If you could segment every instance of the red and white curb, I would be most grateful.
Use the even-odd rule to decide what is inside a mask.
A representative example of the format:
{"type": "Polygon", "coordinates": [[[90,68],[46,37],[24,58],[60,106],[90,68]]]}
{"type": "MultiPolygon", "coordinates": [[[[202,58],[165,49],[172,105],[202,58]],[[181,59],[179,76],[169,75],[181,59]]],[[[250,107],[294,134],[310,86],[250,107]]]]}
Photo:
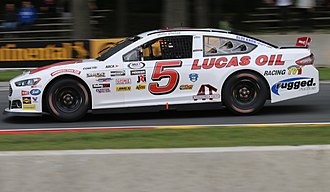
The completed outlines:
{"type": "Polygon", "coordinates": [[[218,127],[219,128],[258,128],[275,127],[279,127],[290,126],[290,128],[305,126],[310,127],[315,127],[330,126],[330,122],[323,122],[321,123],[285,123],[263,124],[229,124],[207,125],[179,125],[157,126],[133,126],[111,127],[93,127],[71,128],[54,128],[32,129],[0,129],[0,135],[21,134],[29,134],[52,133],[76,132],[105,131],[122,131],[143,130],[166,129],[197,129],[214,128],[218,127]]]}

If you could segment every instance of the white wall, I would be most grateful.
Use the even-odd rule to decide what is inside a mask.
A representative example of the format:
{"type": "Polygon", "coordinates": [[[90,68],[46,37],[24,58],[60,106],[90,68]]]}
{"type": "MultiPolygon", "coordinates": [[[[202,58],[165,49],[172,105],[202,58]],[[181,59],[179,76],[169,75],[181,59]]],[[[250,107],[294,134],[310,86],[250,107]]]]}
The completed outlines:
{"type": "Polygon", "coordinates": [[[312,192],[310,191],[321,192],[330,191],[330,145],[323,146],[283,147],[249,147],[227,148],[179,149],[131,150],[93,150],[71,151],[45,151],[23,152],[0,152],[0,192],[8,192],[26,191],[33,192],[127,192],[143,191],[148,192],[312,192]]]}

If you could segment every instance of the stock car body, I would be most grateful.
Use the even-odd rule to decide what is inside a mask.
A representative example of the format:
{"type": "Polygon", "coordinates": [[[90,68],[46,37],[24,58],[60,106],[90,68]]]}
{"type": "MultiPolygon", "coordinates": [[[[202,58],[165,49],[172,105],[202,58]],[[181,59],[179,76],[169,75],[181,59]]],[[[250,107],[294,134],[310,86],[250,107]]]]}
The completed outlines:
{"type": "Polygon", "coordinates": [[[314,57],[309,48],[310,38],[299,38],[296,45],[292,47],[278,47],[264,41],[227,31],[216,29],[166,29],[151,31],[123,40],[107,50],[96,59],[63,62],[39,68],[26,72],[10,81],[9,106],[5,111],[6,114],[23,115],[32,115],[49,114],[61,121],[72,121],[81,119],[86,113],[129,112],[148,110],[153,111],[177,109],[201,109],[205,106],[212,106],[219,108],[219,104],[223,104],[232,112],[239,114],[253,114],[259,111],[264,105],[265,101],[269,100],[273,103],[302,96],[313,94],[319,92],[319,75],[317,69],[313,66],[314,57]]]}

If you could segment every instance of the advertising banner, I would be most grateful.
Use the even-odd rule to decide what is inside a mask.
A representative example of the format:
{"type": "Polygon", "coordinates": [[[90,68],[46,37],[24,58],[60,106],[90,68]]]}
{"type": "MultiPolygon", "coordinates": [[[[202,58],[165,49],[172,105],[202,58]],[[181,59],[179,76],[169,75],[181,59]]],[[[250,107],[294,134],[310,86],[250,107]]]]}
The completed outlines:
{"type": "Polygon", "coordinates": [[[117,39],[106,39],[84,40],[71,40],[49,41],[38,41],[16,42],[0,42],[0,68],[32,68],[39,67],[50,64],[63,61],[74,60],[78,60],[98,57],[102,52],[102,50],[105,51],[123,38],[119,38],[117,39]]]}

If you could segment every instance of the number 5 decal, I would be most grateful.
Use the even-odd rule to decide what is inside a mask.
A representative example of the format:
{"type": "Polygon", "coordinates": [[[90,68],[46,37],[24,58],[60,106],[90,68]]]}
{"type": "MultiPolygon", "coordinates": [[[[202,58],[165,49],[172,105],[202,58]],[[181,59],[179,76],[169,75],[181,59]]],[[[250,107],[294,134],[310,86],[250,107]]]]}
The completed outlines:
{"type": "Polygon", "coordinates": [[[167,94],[173,92],[177,86],[180,78],[179,74],[176,70],[172,69],[167,69],[165,68],[174,67],[179,67],[183,66],[181,61],[162,61],[160,62],[156,62],[154,70],[151,78],[153,82],[154,81],[160,81],[164,78],[169,78],[168,81],[167,85],[163,86],[160,86],[157,82],[151,83],[149,85],[149,92],[155,95],[167,94]]]}

